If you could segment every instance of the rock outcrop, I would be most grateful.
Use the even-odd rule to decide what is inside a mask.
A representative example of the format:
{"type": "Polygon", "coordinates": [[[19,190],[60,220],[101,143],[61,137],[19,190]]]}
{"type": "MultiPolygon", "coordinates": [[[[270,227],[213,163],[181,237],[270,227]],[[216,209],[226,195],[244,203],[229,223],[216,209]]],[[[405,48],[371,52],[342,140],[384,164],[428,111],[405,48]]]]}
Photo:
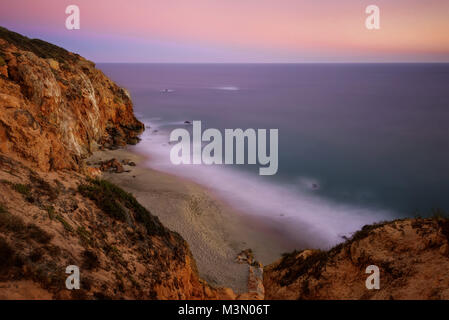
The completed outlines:
{"type": "Polygon", "coordinates": [[[144,126],[135,118],[129,93],[109,79],[89,61],[80,56],[53,45],[37,39],[32,40],[0,27],[0,151],[43,171],[66,169],[79,170],[83,163],[82,159],[92,151],[102,146],[107,147],[122,146],[128,143],[136,144],[138,140],[138,134],[144,130],[144,126]]]}
{"type": "Polygon", "coordinates": [[[121,163],[113,159],[92,167],[86,165],[84,159],[97,148],[112,148],[137,143],[144,126],[135,118],[129,93],[109,79],[90,62],[75,54],[40,40],[32,40],[0,27],[0,299],[262,299],[396,299],[449,299],[449,220],[441,218],[401,220],[365,227],[344,243],[328,251],[308,250],[287,254],[280,260],[264,268],[254,258],[250,250],[243,251],[236,259],[249,267],[248,292],[238,296],[230,288],[213,288],[199,278],[194,260],[187,244],[180,235],[165,228],[156,216],[140,205],[132,195],[106,181],[100,179],[102,171],[124,172],[123,165],[130,166],[136,165],[128,161],[121,163]],[[69,291],[65,288],[66,268],[69,264],[79,266],[82,273],[82,289],[69,291]],[[368,290],[364,284],[368,275],[364,272],[370,264],[380,268],[380,290],[368,290]]]}
{"type": "Polygon", "coordinates": [[[167,299],[232,299],[237,298],[230,289],[213,288],[199,278],[194,261],[187,244],[180,235],[165,228],[159,220],[138,203],[133,196],[106,181],[89,179],[75,171],[37,172],[17,161],[0,154],[0,299],[167,299]],[[81,274],[81,288],[77,290],[66,290],[66,267],[70,265],[79,266],[81,274]]]}
{"type": "Polygon", "coordinates": [[[265,299],[449,299],[449,220],[445,218],[420,219],[399,220],[365,227],[344,243],[328,251],[308,250],[286,254],[283,258],[264,268],[265,299]],[[370,274],[366,274],[366,268],[371,265],[378,266],[380,273],[380,289],[368,290],[365,283],[370,274]]]}
{"type": "Polygon", "coordinates": [[[239,263],[248,265],[248,273],[249,271],[248,280],[248,292],[243,294],[240,298],[247,300],[263,300],[265,296],[264,288],[263,283],[263,266],[260,262],[256,260],[251,249],[246,249],[236,256],[236,261],[239,263]]]}
{"type": "MultiPolygon", "coordinates": [[[[100,177],[101,169],[86,166],[84,159],[97,148],[114,148],[138,142],[138,136],[145,127],[135,118],[129,94],[109,79],[90,62],[75,54],[40,40],[32,40],[0,27],[0,299],[230,299],[237,298],[231,290],[213,288],[199,278],[193,258],[187,244],[180,235],[165,228],[158,219],[138,203],[132,195],[105,181],[91,177],[100,177]],[[80,267],[82,282],[80,290],[66,290],[66,269],[70,264],[80,267]]],[[[113,163],[114,170],[119,171],[122,165],[113,163]]]]}

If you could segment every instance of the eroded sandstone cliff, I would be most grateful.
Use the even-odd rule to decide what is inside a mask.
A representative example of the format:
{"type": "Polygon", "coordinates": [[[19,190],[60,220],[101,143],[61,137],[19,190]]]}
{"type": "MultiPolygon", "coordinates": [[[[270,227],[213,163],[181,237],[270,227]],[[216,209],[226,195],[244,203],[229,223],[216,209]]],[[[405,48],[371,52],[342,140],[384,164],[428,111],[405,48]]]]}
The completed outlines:
{"type": "Polygon", "coordinates": [[[312,250],[297,251],[286,255],[278,261],[266,267],[264,273],[265,299],[449,299],[449,220],[441,217],[423,219],[421,218],[400,220],[367,226],[355,234],[352,238],[328,251],[312,250]],[[376,265],[380,272],[380,289],[367,290],[365,282],[369,275],[364,272],[369,265],[376,265]]]}
{"type": "Polygon", "coordinates": [[[0,299],[203,299],[236,298],[232,290],[213,288],[199,278],[189,247],[180,235],[165,228],[158,219],[138,203],[132,195],[103,180],[93,180],[85,174],[92,173],[82,160],[97,148],[109,148],[137,143],[139,134],[145,127],[135,118],[129,94],[109,79],[88,60],[41,40],[32,40],[0,27],[0,299]],[[67,290],[65,285],[66,269],[70,264],[80,267],[82,281],[81,290],[67,290]]]}
{"type": "Polygon", "coordinates": [[[344,243],[328,251],[308,250],[287,254],[280,260],[264,268],[254,260],[250,251],[246,251],[237,259],[249,265],[249,292],[238,296],[227,288],[213,288],[200,279],[187,243],[176,233],[165,228],[154,215],[139,204],[132,195],[105,181],[88,178],[96,171],[85,166],[83,159],[96,148],[112,148],[138,142],[138,135],[145,127],[134,117],[130,95],[109,79],[90,62],[79,56],[41,40],[29,39],[0,27],[0,299],[261,299],[297,299],[449,299],[449,221],[443,218],[400,220],[366,227],[344,243]],[[65,268],[69,265],[80,266],[82,274],[81,290],[65,290],[65,268]],[[378,265],[381,273],[381,290],[366,290],[367,265],[378,265]]]}
{"type": "Polygon", "coordinates": [[[187,244],[180,235],[165,228],[159,220],[138,203],[133,196],[106,181],[89,179],[75,171],[38,172],[0,153],[0,299],[201,299],[235,298],[231,290],[212,288],[199,279],[194,262],[187,244]],[[81,290],[66,290],[65,281],[67,275],[65,271],[68,265],[77,265],[81,272],[81,290]]]}
{"type": "Polygon", "coordinates": [[[27,38],[0,27],[0,152],[5,153],[43,171],[63,169],[79,169],[85,156],[94,149],[103,146],[123,145],[137,142],[137,136],[145,127],[134,117],[131,99],[127,91],[118,86],[95,67],[94,63],[58,47],[40,40],[27,38]]]}

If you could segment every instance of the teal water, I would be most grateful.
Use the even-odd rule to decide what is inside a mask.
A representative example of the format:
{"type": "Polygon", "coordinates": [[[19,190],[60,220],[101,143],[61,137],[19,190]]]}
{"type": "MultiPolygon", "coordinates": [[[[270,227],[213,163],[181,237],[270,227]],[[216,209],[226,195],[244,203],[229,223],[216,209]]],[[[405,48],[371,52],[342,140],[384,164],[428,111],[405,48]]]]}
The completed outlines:
{"type": "Polygon", "coordinates": [[[339,237],[373,221],[429,213],[433,207],[449,211],[449,64],[272,64],[256,65],[174,64],[99,64],[100,68],[115,81],[131,92],[137,116],[153,128],[145,133],[138,150],[158,155],[152,165],[187,176],[214,187],[226,197],[248,211],[273,217],[280,227],[295,235],[307,233],[319,243],[325,245],[336,242],[339,237]],[[172,168],[169,163],[168,132],[174,128],[184,127],[184,120],[201,120],[204,128],[274,128],[279,129],[279,170],[275,176],[258,176],[258,166],[243,166],[196,168],[192,167],[172,168]]]}

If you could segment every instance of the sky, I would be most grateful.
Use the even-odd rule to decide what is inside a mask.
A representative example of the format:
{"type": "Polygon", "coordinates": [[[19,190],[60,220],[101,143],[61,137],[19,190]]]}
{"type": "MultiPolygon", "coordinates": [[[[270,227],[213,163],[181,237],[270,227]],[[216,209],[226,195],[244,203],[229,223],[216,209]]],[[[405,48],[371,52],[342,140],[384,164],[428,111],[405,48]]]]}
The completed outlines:
{"type": "Polygon", "coordinates": [[[449,0],[190,0],[0,0],[0,25],[32,38],[39,38],[56,44],[96,62],[249,63],[351,62],[449,62],[449,0]],[[80,9],[81,30],[67,30],[65,26],[66,15],[65,10],[68,5],[77,5],[80,9]],[[366,7],[374,4],[380,8],[380,30],[369,30],[365,27],[366,7]]]}

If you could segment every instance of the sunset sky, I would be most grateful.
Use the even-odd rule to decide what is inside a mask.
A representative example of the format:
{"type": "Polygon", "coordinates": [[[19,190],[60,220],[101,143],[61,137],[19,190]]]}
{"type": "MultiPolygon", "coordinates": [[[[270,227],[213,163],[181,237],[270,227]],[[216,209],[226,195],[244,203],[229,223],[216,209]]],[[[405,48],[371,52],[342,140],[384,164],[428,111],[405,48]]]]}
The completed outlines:
{"type": "Polygon", "coordinates": [[[411,62],[449,62],[449,0],[443,0],[268,0],[32,0],[0,0],[0,25],[33,38],[39,38],[57,44],[97,62],[366,62],[411,62]],[[81,29],[69,31],[65,27],[65,8],[72,4],[79,5],[81,12],[81,29]],[[365,29],[365,8],[372,4],[379,6],[381,15],[381,29],[373,31],[365,29]]]}

